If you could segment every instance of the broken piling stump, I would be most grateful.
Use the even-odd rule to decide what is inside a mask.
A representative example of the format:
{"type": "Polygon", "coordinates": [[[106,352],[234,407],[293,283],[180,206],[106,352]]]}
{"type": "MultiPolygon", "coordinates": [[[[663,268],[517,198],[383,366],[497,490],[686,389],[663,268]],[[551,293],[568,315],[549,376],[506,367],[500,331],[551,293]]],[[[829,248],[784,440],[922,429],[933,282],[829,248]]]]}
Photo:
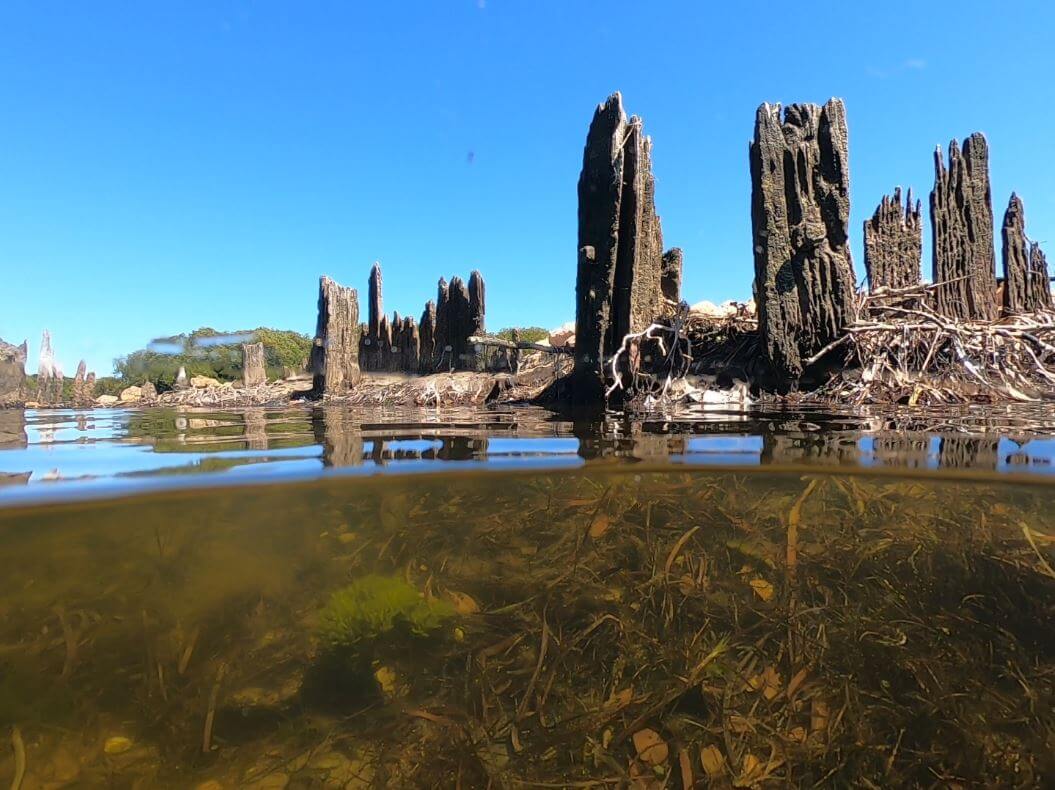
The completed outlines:
{"type": "Polygon", "coordinates": [[[1017,194],[1013,193],[1003,219],[1002,232],[1003,308],[1006,314],[1028,313],[1052,307],[1051,287],[1045,257],[1038,244],[1029,240],[1025,232],[1025,217],[1023,204],[1017,194]]]}
{"type": "Polygon", "coordinates": [[[342,395],[359,382],[361,375],[358,358],[360,334],[358,297],[355,289],[341,286],[328,277],[320,278],[317,327],[311,357],[311,366],[313,373],[313,392],[317,395],[342,395]]]}
{"type": "Polygon", "coordinates": [[[28,344],[24,341],[19,347],[0,340],[0,408],[7,407],[23,407],[26,400],[26,383],[25,364],[28,352],[28,344]]]}
{"type": "Polygon", "coordinates": [[[457,369],[463,367],[466,356],[469,350],[467,340],[471,333],[472,322],[470,310],[470,295],[467,285],[460,277],[454,276],[450,282],[448,291],[449,295],[447,309],[447,345],[449,345],[453,367],[457,369]]]}
{"type": "Polygon", "coordinates": [[[604,403],[605,361],[620,348],[627,333],[644,331],[663,310],[662,237],[654,200],[655,185],[651,169],[651,140],[643,134],[641,119],[635,116],[628,121],[618,92],[596,108],[588,131],[578,189],[578,254],[576,284],[576,354],[572,384],[574,401],[584,406],[604,403]]]}
{"type": "Polygon", "coordinates": [[[832,99],[822,107],[811,104],[791,104],[781,116],[781,105],[763,104],[758,108],[750,157],[755,274],[754,287],[761,337],[780,386],[789,388],[802,374],[805,361],[839,336],[852,317],[855,280],[848,238],[849,198],[848,138],[844,102],[832,99]]]}
{"type": "Polygon", "coordinates": [[[246,387],[260,386],[267,383],[264,347],[261,342],[247,344],[242,344],[243,382],[246,387]]]}
{"type": "Polygon", "coordinates": [[[917,200],[914,204],[911,188],[902,205],[901,188],[897,186],[892,196],[884,196],[871,219],[864,221],[864,236],[865,264],[870,291],[881,287],[897,289],[919,285],[921,279],[922,236],[921,203],[917,200]]]}
{"type": "Polygon", "coordinates": [[[936,305],[939,312],[952,319],[991,321],[997,317],[995,258],[993,234],[993,216],[988,165],[988,148],[985,136],[975,132],[964,142],[962,152],[955,139],[949,143],[948,168],[940,146],[934,151],[935,183],[930,200],[932,231],[933,280],[937,287],[936,305]]]}

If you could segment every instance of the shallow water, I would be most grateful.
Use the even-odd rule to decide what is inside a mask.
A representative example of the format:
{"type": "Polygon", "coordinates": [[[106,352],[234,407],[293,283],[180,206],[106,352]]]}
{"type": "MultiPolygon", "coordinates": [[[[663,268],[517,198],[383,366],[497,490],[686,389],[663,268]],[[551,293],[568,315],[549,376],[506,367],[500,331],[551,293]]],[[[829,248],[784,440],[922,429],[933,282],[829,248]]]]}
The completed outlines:
{"type": "Polygon", "coordinates": [[[260,486],[177,490],[114,499],[0,510],[0,714],[0,781],[24,769],[23,787],[404,787],[603,786],[682,787],[710,779],[728,786],[1043,786],[1055,780],[1055,488],[996,477],[954,481],[927,472],[908,477],[881,470],[745,471],[640,463],[566,469],[338,477],[260,486]]]}

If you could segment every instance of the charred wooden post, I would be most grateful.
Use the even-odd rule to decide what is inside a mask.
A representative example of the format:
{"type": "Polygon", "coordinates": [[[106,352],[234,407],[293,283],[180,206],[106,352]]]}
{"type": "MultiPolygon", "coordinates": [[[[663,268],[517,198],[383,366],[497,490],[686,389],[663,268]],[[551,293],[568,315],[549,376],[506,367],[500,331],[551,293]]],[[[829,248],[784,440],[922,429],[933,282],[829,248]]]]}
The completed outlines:
{"type": "Polygon", "coordinates": [[[441,277],[438,283],[436,312],[435,347],[435,355],[433,369],[438,370],[445,368],[449,369],[453,368],[449,335],[449,312],[450,288],[446,280],[441,277]]]}
{"type": "Polygon", "coordinates": [[[72,400],[74,407],[83,408],[91,405],[93,401],[92,393],[87,390],[87,377],[86,362],[82,359],[78,363],[72,387],[72,400]]]}
{"type": "Polygon", "coordinates": [[[368,332],[371,337],[378,337],[381,319],[384,314],[382,287],[382,274],[379,262],[375,262],[372,266],[368,281],[368,332]]]}
{"type": "Polygon", "coordinates": [[[372,344],[375,362],[374,370],[385,371],[390,369],[393,343],[392,326],[387,315],[382,315],[379,322],[378,333],[372,344]]]}
{"type": "Polygon", "coordinates": [[[403,319],[400,337],[400,354],[402,361],[402,371],[418,373],[420,366],[420,332],[415,321],[412,317],[408,316],[403,319]]]}
{"type": "Polygon", "coordinates": [[[781,105],[762,104],[758,110],[750,153],[755,274],[754,287],[760,331],[770,362],[782,386],[789,387],[802,375],[806,360],[839,336],[852,317],[855,280],[848,238],[849,198],[848,138],[845,110],[842,100],[832,99],[822,107],[811,104],[789,105],[781,116],[781,105]]]}
{"type": "Polygon", "coordinates": [[[470,329],[469,336],[485,334],[485,284],[481,273],[477,270],[472,270],[468,283],[469,303],[470,329]]]}
{"type": "Polygon", "coordinates": [[[313,391],[316,395],[342,395],[359,382],[361,375],[358,358],[360,333],[358,297],[355,289],[344,287],[325,276],[320,279],[317,326],[311,358],[311,365],[314,376],[313,391]]]}
{"type": "Polygon", "coordinates": [[[246,387],[253,387],[262,385],[267,383],[267,375],[266,370],[264,348],[262,343],[242,344],[243,382],[246,387]]]}
{"type": "Polygon", "coordinates": [[[368,288],[367,319],[360,343],[360,365],[363,370],[376,371],[384,370],[390,353],[382,342],[381,325],[384,319],[383,296],[383,281],[380,263],[376,262],[372,265],[368,280],[368,288]]]}
{"type": "Polygon", "coordinates": [[[662,238],[654,204],[654,181],[651,170],[651,140],[643,135],[640,117],[627,120],[619,92],[597,107],[588,132],[578,186],[578,255],[576,285],[576,358],[573,379],[574,399],[581,404],[601,404],[604,398],[605,359],[615,353],[628,333],[642,331],[662,312],[662,238]]]}
{"type": "Polygon", "coordinates": [[[467,341],[472,334],[472,319],[470,311],[470,295],[467,285],[460,277],[456,276],[451,279],[449,287],[448,314],[447,321],[448,343],[454,369],[463,367],[469,348],[467,341]]]}
{"type": "Polygon", "coordinates": [[[422,374],[430,373],[434,370],[436,347],[436,326],[437,318],[435,302],[430,300],[426,304],[420,320],[419,337],[419,369],[422,374]]]}
{"type": "Polygon", "coordinates": [[[662,257],[661,284],[662,295],[667,300],[676,304],[680,302],[683,264],[683,251],[679,248],[672,248],[664,253],[662,257]]]}
{"type": "Polygon", "coordinates": [[[1038,244],[1030,241],[1026,235],[1024,207],[1020,198],[1013,193],[1004,216],[1002,228],[1003,308],[1007,314],[1025,313],[1052,308],[1052,303],[1049,275],[1045,258],[1038,244]]]}
{"type": "Polygon", "coordinates": [[[28,351],[28,345],[25,341],[18,347],[0,340],[0,408],[7,407],[23,407],[26,400],[26,380],[25,367],[28,351]]]}
{"type": "Polygon", "coordinates": [[[937,285],[937,309],[944,315],[954,319],[991,321],[997,317],[995,258],[993,234],[993,216],[988,165],[988,148],[985,136],[977,132],[964,141],[962,153],[955,139],[950,143],[948,169],[940,145],[935,152],[935,185],[930,197],[930,209],[932,225],[933,280],[937,285]]]}
{"type": "Polygon", "coordinates": [[[871,219],[864,221],[865,264],[870,290],[882,287],[898,289],[918,285],[921,279],[922,231],[920,200],[913,203],[911,188],[908,191],[904,205],[902,205],[901,188],[896,187],[892,196],[884,196],[871,219]]]}

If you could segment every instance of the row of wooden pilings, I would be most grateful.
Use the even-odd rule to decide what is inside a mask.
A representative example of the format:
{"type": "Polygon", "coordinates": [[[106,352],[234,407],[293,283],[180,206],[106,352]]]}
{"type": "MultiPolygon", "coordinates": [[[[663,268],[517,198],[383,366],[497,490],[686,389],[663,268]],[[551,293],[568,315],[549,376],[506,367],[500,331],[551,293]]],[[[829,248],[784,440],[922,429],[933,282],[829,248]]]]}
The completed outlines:
{"type": "MultiPolygon", "coordinates": [[[[823,104],[760,105],[749,150],[755,297],[760,337],[776,385],[793,388],[813,356],[840,337],[853,318],[857,286],[850,246],[850,170],[846,110],[839,98],[823,104]]],[[[652,143],[637,116],[627,118],[619,92],[597,107],[587,135],[578,187],[575,366],[571,381],[572,400],[581,405],[602,405],[611,375],[608,365],[626,337],[673,313],[680,302],[683,260],[680,248],[664,249],[652,167],[652,143]]],[[[997,282],[987,140],[975,133],[961,145],[951,142],[947,160],[940,146],[934,155],[935,181],[930,197],[934,309],[954,321],[993,321],[1002,314],[1032,312],[1053,307],[1046,261],[1040,246],[1026,235],[1022,200],[1012,194],[1001,229],[1003,278],[997,282]]],[[[317,392],[340,393],[357,382],[362,370],[420,372],[462,368],[472,353],[467,338],[484,333],[484,285],[477,271],[466,284],[458,278],[440,282],[437,301],[427,304],[420,321],[383,314],[380,267],[375,265],[369,280],[368,322],[360,327],[357,292],[322,278],[313,364],[317,392]]],[[[864,223],[865,267],[871,289],[907,289],[921,282],[922,236],[921,204],[897,190],[882,199],[873,217],[864,223]]]]}

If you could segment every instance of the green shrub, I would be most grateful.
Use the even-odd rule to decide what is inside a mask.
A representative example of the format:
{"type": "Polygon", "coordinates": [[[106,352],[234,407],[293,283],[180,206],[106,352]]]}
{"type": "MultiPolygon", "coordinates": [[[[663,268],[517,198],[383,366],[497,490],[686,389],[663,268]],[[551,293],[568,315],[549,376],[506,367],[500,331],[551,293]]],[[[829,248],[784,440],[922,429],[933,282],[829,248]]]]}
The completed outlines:
{"type": "MultiPolygon", "coordinates": [[[[549,335],[548,330],[538,327],[519,327],[520,337],[520,341],[527,342],[538,343],[548,339],[549,335]]],[[[510,327],[501,330],[497,335],[499,338],[511,341],[514,328],[510,327]]]]}

